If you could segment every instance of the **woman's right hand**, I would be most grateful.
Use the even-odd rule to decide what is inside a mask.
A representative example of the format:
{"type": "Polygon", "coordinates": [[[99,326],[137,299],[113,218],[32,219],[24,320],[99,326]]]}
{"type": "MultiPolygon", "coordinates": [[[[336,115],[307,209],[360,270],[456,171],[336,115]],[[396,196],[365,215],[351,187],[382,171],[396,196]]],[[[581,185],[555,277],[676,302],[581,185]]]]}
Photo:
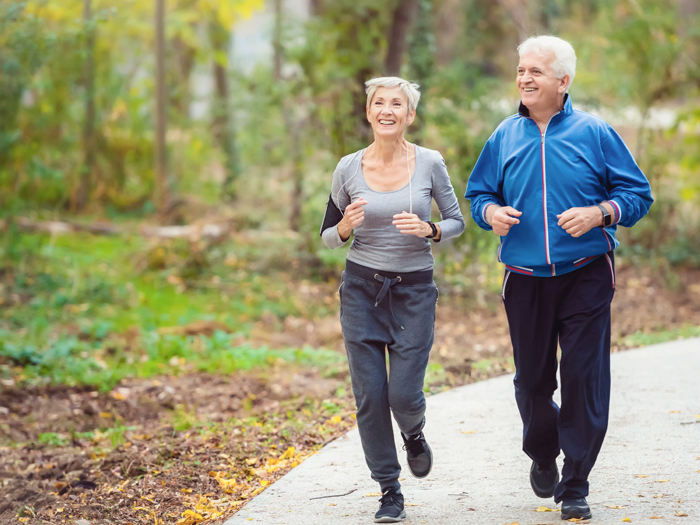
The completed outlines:
{"type": "Polygon", "coordinates": [[[358,226],[364,219],[364,213],[363,206],[367,204],[367,201],[361,198],[346,207],[344,217],[338,224],[338,232],[342,240],[345,241],[349,238],[354,228],[358,226]]]}

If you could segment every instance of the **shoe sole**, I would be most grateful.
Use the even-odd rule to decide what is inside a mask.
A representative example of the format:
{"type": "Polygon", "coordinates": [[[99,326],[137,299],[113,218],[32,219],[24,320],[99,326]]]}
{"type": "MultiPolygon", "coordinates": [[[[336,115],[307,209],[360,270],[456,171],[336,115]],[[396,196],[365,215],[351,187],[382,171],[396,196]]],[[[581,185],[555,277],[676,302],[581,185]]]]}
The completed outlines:
{"type": "Polygon", "coordinates": [[[590,511],[586,513],[581,513],[577,511],[575,511],[568,514],[564,514],[562,511],[561,518],[562,520],[577,519],[590,519],[592,518],[592,514],[590,511]]]}
{"type": "Polygon", "coordinates": [[[533,467],[531,467],[531,471],[530,480],[531,487],[536,496],[540,498],[547,499],[553,497],[555,489],[560,480],[560,476],[558,470],[557,473],[556,479],[551,488],[544,490],[538,487],[533,483],[532,476],[532,468],[535,468],[533,463],[533,467]]]}
{"type": "Polygon", "coordinates": [[[394,523],[402,521],[406,516],[407,515],[405,510],[402,510],[398,518],[392,517],[387,516],[379,518],[375,518],[374,522],[377,523],[394,523]]]}
{"type": "Polygon", "coordinates": [[[433,463],[433,457],[432,450],[429,444],[426,442],[426,446],[427,446],[430,457],[430,467],[427,473],[425,474],[420,476],[415,474],[412,469],[409,462],[407,460],[408,467],[411,474],[414,478],[418,479],[422,479],[428,476],[430,473],[432,469],[433,463]]]}

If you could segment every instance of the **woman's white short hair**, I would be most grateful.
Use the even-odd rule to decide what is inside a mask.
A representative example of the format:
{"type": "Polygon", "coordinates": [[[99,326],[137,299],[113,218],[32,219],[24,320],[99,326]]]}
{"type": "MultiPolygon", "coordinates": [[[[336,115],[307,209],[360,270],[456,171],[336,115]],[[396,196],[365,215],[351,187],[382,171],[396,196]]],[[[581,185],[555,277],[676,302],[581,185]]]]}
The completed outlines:
{"type": "Polygon", "coordinates": [[[382,77],[378,78],[374,78],[365,82],[367,98],[366,106],[368,109],[376,90],[380,87],[392,88],[399,87],[403,93],[408,97],[408,112],[410,113],[417,108],[418,103],[420,99],[419,85],[408,81],[398,77],[382,77]]]}
{"type": "Polygon", "coordinates": [[[567,75],[570,77],[569,88],[573,82],[576,71],[576,55],[572,46],[569,42],[554,36],[547,35],[530,37],[518,46],[519,57],[521,57],[526,54],[534,53],[540,56],[554,55],[554,59],[551,66],[556,77],[560,79],[567,75]]]}

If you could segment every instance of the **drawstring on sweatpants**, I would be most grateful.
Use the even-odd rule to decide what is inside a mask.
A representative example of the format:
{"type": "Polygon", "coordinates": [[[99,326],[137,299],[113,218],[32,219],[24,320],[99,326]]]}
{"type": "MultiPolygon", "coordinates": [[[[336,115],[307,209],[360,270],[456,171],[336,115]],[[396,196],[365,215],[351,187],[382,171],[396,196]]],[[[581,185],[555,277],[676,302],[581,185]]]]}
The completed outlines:
{"type": "Polygon", "coordinates": [[[375,300],[375,306],[376,308],[386,295],[388,294],[389,308],[393,321],[400,326],[403,331],[405,329],[395,318],[391,302],[391,287],[402,281],[401,275],[394,278],[389,278],[375,273],[374,278],[380,282],[383,282],[382,287],[378,295],[375,300]]]}

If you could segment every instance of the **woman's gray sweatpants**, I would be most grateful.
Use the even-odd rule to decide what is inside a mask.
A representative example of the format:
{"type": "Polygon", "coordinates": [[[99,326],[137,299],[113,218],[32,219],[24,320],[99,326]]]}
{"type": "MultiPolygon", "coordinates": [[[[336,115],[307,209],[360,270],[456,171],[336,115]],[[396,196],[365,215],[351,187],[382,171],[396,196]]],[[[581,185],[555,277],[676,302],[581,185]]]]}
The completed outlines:
{"type": "Polygon", "coordinates": [[[439,292],[432,279],[432,271],[405,273],[375,271],[348,261],[339,291],[341,305],[340,317],[357,408],[357,421],[365,457],[373,479],[379,483],[383,491],[391,487],[398,488],[400,469],[391,421],[391,411],[400,429],[406,436],[419,433],[424,426],[425,401],[423,390],[424,377],[434,337],[435,310],[439,292]],[[389,356],[389,373],[387,377],[386,350],[389,356]]]}

